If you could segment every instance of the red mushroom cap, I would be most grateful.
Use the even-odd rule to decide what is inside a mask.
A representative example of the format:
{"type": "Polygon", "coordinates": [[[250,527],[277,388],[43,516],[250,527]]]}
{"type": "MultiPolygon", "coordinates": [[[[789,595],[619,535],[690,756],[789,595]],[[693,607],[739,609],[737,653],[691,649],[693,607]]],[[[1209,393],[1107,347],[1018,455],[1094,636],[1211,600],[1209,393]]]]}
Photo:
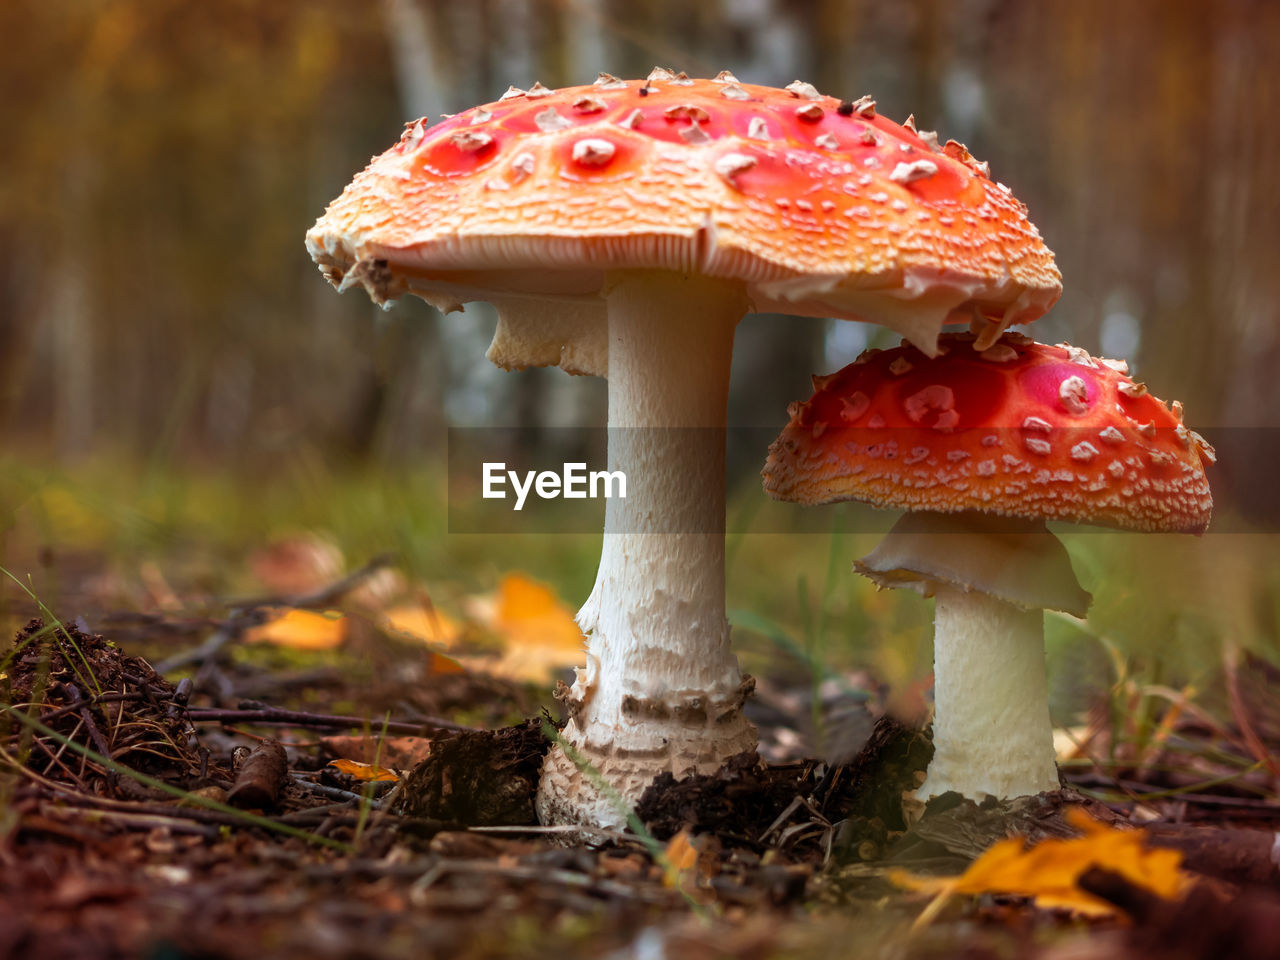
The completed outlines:
{"type": "Polygon", "coordinates": [[[1009,333],[985,351],[976,351],[972,334],[948,334],[939,339],[940,356],[930,359],[911,346],[868,352],[836,374],[814,378],[816,391],[808,401],[790,406],[791,421],[771,447],[763,484],[772,497],[809,504],[858,499],[883,508],[942,512],[979,511],[1002,516],[1080,522],[1147,531],[1203,532],[1209,522],[1212,500],[1202,460],[1214,461],[1212,447],[1181,423],[1181,404],[1166,406],[1127,376],[1125,363],[1099,359],[1068,345],[1049,346],[1009,333]]]}
{"type": "Polygon", "coordinates": [[[1061,292],[1060,274],[1023,206],[959,145],[879,116],[870,98],[845,103],[797,82],[785,90],[740,83],[727,73],[701,81],[657,69],[645,81],[623,81],[604,74],[592,85],[550,90],[537,85],[429,126],[425,119],[409,124],[399,142],[361,172],[307,234],[308,249],[332,283],[362,283],[380,303],[406,291],[446,290],[474,300],[492,291],[565,297],[598,295],[604,270],[630,268],[688,271],[745,281],[756,310],[862,319],[868,292],[888,292],[901,300],[930,305],[938,319],[916,342],[931,343],[938,326],[961,306],[967,323],[975,310],[1004,324],[1029,322],[1045,312],[1061,292]]]}

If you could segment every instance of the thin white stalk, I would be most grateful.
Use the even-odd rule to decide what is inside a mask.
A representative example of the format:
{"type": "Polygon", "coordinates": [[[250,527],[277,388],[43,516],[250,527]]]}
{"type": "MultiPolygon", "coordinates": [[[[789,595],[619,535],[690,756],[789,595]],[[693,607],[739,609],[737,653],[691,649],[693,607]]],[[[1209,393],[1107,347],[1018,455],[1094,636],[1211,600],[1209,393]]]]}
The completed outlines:
{"type": "MultiPolygon", "coordinates": [[[[729,757],[755,745],[755,732],[741,714],[742,676],[731,647],[724,603],[725,417],[734,328],[748,306],[739,283],[648,271],[616,277],[607,297],[609,317],[609,469],[626,474],[627,498],[607,501],[602,555],[595,586],[577,619],[588,637],[587,664],[569,694],[571,720],[562,735],[626,802],[633,803],[658,773],[711,772],[729,757]]],[[[603,827],[622,827],[625,819],[616,802],[593,787],[557,747],[544,765],[538,803],[542,822],[577,822],[603,827]]]]}
{"type": "Polygon", "coordinates": [[[934,756],[918,795],[925,799],[953,790],[976,800],[988,795],[1001,798],[1031,795],[1059,788],[1049,713],[1043,637],[1043,612],[1038,609],[1027,611],[986,594],[940,585],[936,593],[935,624],[935,679],[934,756]]]}

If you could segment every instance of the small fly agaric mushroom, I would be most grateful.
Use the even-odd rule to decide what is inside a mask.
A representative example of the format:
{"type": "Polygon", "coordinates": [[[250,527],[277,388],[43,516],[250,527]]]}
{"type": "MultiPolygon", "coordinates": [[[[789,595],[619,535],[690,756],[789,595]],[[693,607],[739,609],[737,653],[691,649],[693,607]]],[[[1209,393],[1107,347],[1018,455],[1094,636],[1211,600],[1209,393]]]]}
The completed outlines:
{"type": "MultiPolygon", "coordinates": [[[[448,311],[471,299],[494,303],[500,321],[487,357],[506,369],[548,365],[609,378],[609,466],[628,476],[627,499],[607,501],[604,546],[595,588],[577,618],[588,639],[587,666],[565,697],[571,716],[563,737],[625,801],[634,801],[658,773],[709,772],[756,740],[740,709],[748,687],[731,650],[724,608],[724,425],[734,329],[748,310],[875,321],[893,328],[931,354],[944,321],[980,317],[989,336],[1045,313],[1061,292],[1059,272],[1021,204],[961,147],[880,117],[871,98],[842,103],[798,82],[785,90],[741,84],[729,72],[704,81],[656,68],[643,82],[602,75],[591,85],[553,91],[536,84],[432,125],[411,122],[397,145],[369,163],[306,235],[309,252],[339,291],[362,285],[379,304],[409,291],[448,311]]],[[[546,762],[538,806],[543,820],[619,825],[625,814],[558,748],[546,762]]]]}
{"type": "Polygon", "coordinates": [[[932,359],[906,344],[888,351],[869,351],[834,375],[814,378],[815,392],[808,402],[791,405],[789,423],[772,446],[763,474],[765,490],[778,499],[814,504],[853,499],[907,512],[878,546],[854,568],[882,587],[908,587],[935,598],[935,755],[920,793],[924,799],[953,790],[972,798],[1025,796],[1058,788],[1044,664],[1043,608],[1084,616],[1091,598],[1077,582],[1065,549],[1044,524],[1049,519],[1144,531],[1203,533],[1213,504],[1202,461],[1215,459],[1211,446],[1181,423],[1181,404],[1165,405],[1128,377],[1125,362],[1099,359],[1066,344],[1050,347],[1010,332],[983,350],[971,334],[944,334],[932,359]]]}

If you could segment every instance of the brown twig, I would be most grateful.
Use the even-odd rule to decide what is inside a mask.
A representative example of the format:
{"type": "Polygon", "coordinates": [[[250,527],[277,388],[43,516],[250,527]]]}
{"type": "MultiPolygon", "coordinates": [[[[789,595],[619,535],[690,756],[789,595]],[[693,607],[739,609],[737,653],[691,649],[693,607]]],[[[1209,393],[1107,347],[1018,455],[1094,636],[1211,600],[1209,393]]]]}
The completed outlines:
{"type": "MultiPolygon", "coordinates": [[[[65,683],[65,691],[74,704],[78,705],[80,717],[83,721],[91,739],[100,754],[109,759],[113,758],[112,750],[99,729],[90,709],[89,704],[84,698],[77,686],[73,683],[65,683]]],[[[106,774],[108,785],[113,792],[117,784],[117,780],[114,770],[107,769],[106,774]]]]}
{"type": "Polygon", "coordinates": [[[283,604],[297,608],[305,608],[328,607],[340,600],[359,586],[362,582],[373,574],[395,563],[396,557],[391,553],[384,553],[376,556],[364,565],[346,576],[328,585],[310,593],[282,598],[283,604]]]}
{"type": "MultiPolygon", "coordinates": [[[[237,638],[243,630],[261,619],[262,615],[260,608],[248,610],[233,607],[228,618],[220,623],[214,631],[205,641],[196,647],[179,653],[156,664],[156,669],[162,676],[184,667],[197,663],[202,665],[202,669],[215,661],[224,647],[237,638]]],[[[197,676],[196,685],[203,686],[202,678],[197,676]]]]}
{"type": "Polygon", "coordinates": [[[389,721],[385,724],[360,717],[318,714],[265,707],[237,710],[209,708],[191,709],[188,714],[191,720],[197,722],[246,723],[329,729],[376,728],[389,734],[423,736],[432,732],[447,731],[452,732],[473,731],[477,729],[438,718],[426,717],[416,723],[389,721]]]}
{"type": "MultiPolygon", "coordinates": [[[[142,694],[132,693],[110,693],[94,697],[84,702],[96,705],[120,702],[135,702],[143,699],[142,694]]],[[[41,722],[47,724],[66,715],[77,712],[82,707],[82,702],[74,702],[47,712],[43,712],[38,716],[41,722]]],[[[16,709],[26,709],[30,704],[13,704],[16,709]]]]}
{"type": "Polygon", "coordinates": [[[1092,867],[1081,874],[1077,880],[1079,888],[1118,908],[1138,923],[1144,923],[1160,909],[1161,898],[1148,890],[1131,882],[1121,874],[1100,867],[1092,867]]]}
{"type": "Polygon", "coordinates": [[[367,803],[373,809],[380,809],[383,805],[381,799],[374,797],[368,797],[362,794],[321,783],[308,779],[303,775],[295,773],[290,776],[299,786],[308,791],[330,799],[346,801],[348,803],[367,803]]]}
{"type": "Polygon", "coordinates": [[[262,621],[266,608],[284,606],[302,609],[321,609],[330,607],[361,584],[366,578],[395,562],[394,554],[379,554],[360,568],[330,584],[308,593],[290,596],[275,595],[231,602],[229,616],[221,622],[205,642],[194,648],[174,655],[156,665],[156,672],[162,675],[198,662],[202,667],[194,686],[203,688],[214,663],[224,648],[239,639],[246,628],[262,621]]]}
{"type": "MultiPolygon", "coordinates": [[[[69,768],[63,759],[63,755],[67,748],[64,744],[55,750],[42,738],[34,738],[31,743],[32,748],[39,748],[49,757],[50,761],[62,770],[79,788],[84,789],[84,783],[80,776],[69,768]]],[[[82,721],[78,720],[76,726],[69,735],[73,737],[81,730],[82,721]]],[[[85,768],[82,757],[81,774],[85,768]]]]}

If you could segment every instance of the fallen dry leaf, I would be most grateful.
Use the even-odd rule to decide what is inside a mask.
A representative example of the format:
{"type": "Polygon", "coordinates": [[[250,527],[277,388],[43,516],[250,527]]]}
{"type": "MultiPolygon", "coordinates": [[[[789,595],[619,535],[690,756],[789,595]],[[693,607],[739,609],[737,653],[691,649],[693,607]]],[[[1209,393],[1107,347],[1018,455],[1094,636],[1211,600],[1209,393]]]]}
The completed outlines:
{"type": "Polygon", "coordinates": [[[380,738],[366,735],[341,735],[321,738],[321,745],[330,756],[365,763],[379,762],[395,769],[411,769],[427,758],[430,752],[431,738],[410,736],[380,738]]]}
{"type": "Polygon", "coordinates": [[[694,839],[687,827],[674,834],[664,850],[663,885],[699,899],[710,899],[714,896],[710,888],[711,880],[718,871],[718,846],[713,835],[704,835],[694,839]]]}
{"type": "Polygon", "coordinates": [[[329,765],[334,767],[343,773],[363,781],[399,781],[399,775],[394,771],[380,766],[342,758],[331,761],[329,765]]]}
{"type": "Polygon", "coordinates": [[[430,603],[413,602],[399,605],[386,611],[383,616],[383,627],[388,631],[423,643],[439,645],[447,650],[458,642],[463,632],[463,626],[430,603]]]}
{"type": "Polygon", "coordinates": [[[348,629],[347,618],[335,613],[319,613],[298,609],[287,609],[276,613],[270,620],[246,631],[244,638],[247,643],[266,643],[293,649],[314,651],[332,649],[340,645],[346,638],[348,629]]]}
{"type": "Polygon", "coordinates": [[[1065,908],[1087,915],[1101,916],[1115,913],[1115,907],[1079,888],[1077,881],[1090,868],[1100,868],[1122,875],[1127,881],[1168,900],[1179,897],[1192,881],[1180,868],[1183,854],[1174,850],[1147,847],[1145,831],[1116,829],[1093,819],[1077,808],[1066,811],[1069,822],[1082,832],[1082,836],[1065,839],[1047,839],[1029,847],[1021,837],[996,842],[961,875],[952,877],[925,877],[902,870],[890,871],[889,878],[900,887],[937,894],[940,899],[956,894],[1010,894],[1032,898],[1037,906],[1065,908]]]}
{"type": "Polygon", "coordinates": [[[674,835],[668,843],[664,851],[665,860],[664,885],[671,887],[675,886],[681,873],[695,869],[697,864],[698,852],[690,841],[689,831],[686,827],[674,835]]]}
{"type": "MultiPolygon", "coordinates": [[[[402,604],[387,611],[382,616],[382,627],[388,634],[428,645],[436,645],[449,649],[463,636],[464,627],[428,602],[402,604]]],[[[428,674],[463,674],[467,669],[457,660],[435,651],[428,651],[427,670],[428,674]]]]}
{"type": "Polygon", "coordinates": [[[559,671],[578,665],[583,659],[584,637],[574,618],[572,610],[561,601],[550,587],[518,573],[510,573],[503,578],[495,595],[475,605],[474,614],[483,625],[503,641],[503,653],[496,662],[489,662],[484,666],[489,672],[511,679],[541,682],[559,671]]]}

